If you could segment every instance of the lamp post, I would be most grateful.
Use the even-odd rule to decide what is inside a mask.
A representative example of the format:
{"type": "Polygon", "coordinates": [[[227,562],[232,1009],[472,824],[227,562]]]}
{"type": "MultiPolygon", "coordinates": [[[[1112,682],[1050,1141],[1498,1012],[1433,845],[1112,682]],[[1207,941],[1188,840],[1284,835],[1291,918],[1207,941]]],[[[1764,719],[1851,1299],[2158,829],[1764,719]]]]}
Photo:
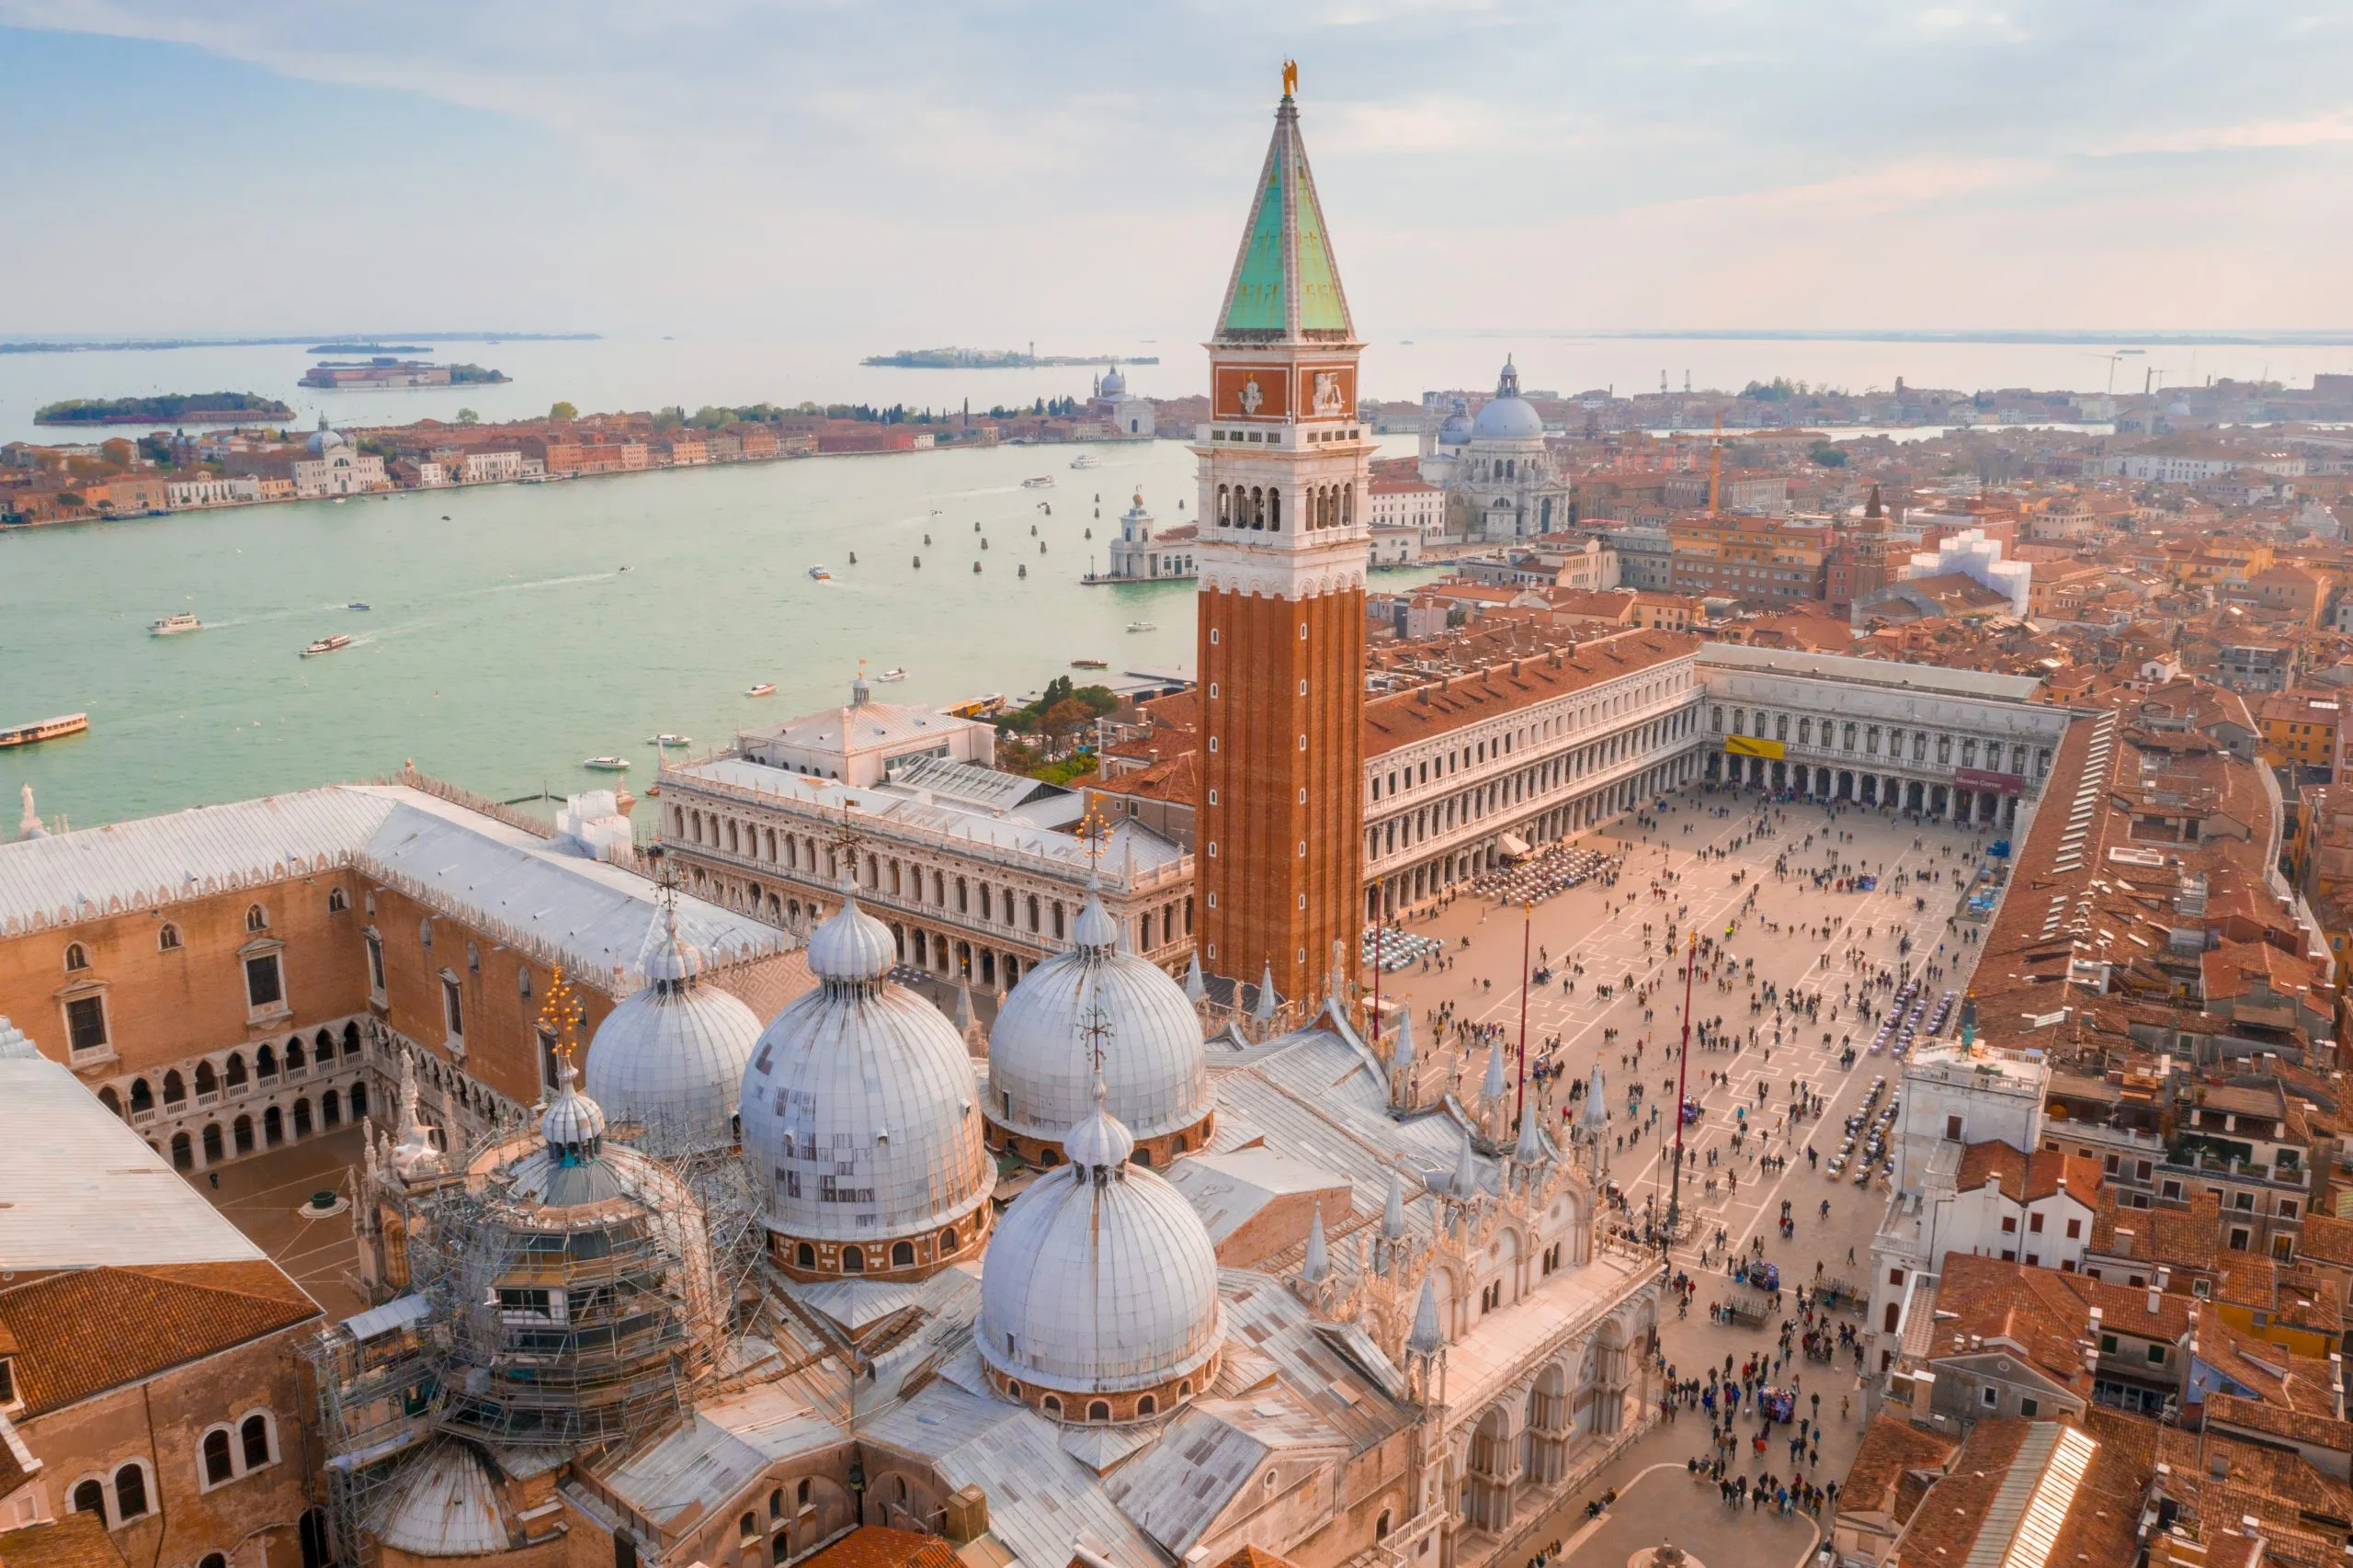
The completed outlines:
{"type": "Polygon", "coordinates": [[[1678,1067],[1677,1098],[1673,1109],[1676,1135],[1670,1200],[1666,1222],[1666,1238],[1662,1250],[1679,1233],[1679,1187],[1684,1162],[1683,1111],[1688,1078],[1688,1062],[1691,1030],[1691,1006],[1696,967],[1697,936],[1696,926],[1688,934],[1686,956],[1686,986],[1678,1067]]]}

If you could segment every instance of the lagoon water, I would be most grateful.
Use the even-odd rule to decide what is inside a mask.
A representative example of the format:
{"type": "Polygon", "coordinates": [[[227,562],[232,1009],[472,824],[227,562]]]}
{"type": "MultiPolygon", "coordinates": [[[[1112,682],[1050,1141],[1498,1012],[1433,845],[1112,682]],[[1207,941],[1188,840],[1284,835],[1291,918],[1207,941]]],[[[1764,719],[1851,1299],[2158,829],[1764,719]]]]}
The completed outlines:
{"type": "Polygon", "coordinates": [[[0,753],[0,790],[13,825],[17,785],[34,784],[42,815],[81,825],[416,767],[501,799],[609,784],[578,765],[590,755],[627,756],[634,791],[654,777],[656,732],[688,733],[699,750],[728,741],[735,730],[844,700],[859,665],[910,672],[877,697],[942,704],[983,692],[1029,693],[1086,655],[1121,668],[1191,666],[1195,627],[1190,583],[1086,587],[1078,582],[1138,488],[1164,525],[1190,520],[1194,460],[1179,442],[1018,448],[790,461],[256,507],[0,533],[0,722],[88,710],[87,735],[0,753]],[[178,608],[198,613],[205,631],[155,639],[148,623],[178,608]],[[302,659],[305,643],[336,631],[355,638],[349,649],[302,659]],[[1070,471],[1077,450],[1097,452],[1100,469],[1070,471]],[[1027,475],[1055,477],[1052,490],[1023,490],[1027,475]],[[744,695],[761,681],[777,685],[771,699],[744,695]]]}
{"type": "MultiPolygon", "coordinates": [[[[1191,520],[1193,460],[1181,443],[1099,447],[1100,470],[1071,472],[1072,448],[1017,448],[776,463],[264,507],[0,533],[0,723],[88,710],[88,735],[0,754],[0,832],[14,824],[17,786],[32,782],[44,815],[85,824],[416,766],[501,799],[610,782],[577,766],[592,754],[627,755],[636,790],[653,778],[657,731],[722,744],[735,729],[841,699],[860,662],[911,673],[881,695],[938,704],[992,690],[1019,697],[1087,655],[1124,667],[1189,665],[1194,647],[1189,584],[1086,588],[1078,583],[1137,487],[1164,525],[1191,520]],[[203,632],[154,640],[147,623],[183,608],[207,621],[203,632]],[[302,644],[340,631],[354,646],[306,661],[302,644]],[[1042,472],[1057,488],[1025,492],[1019,481],[1042,472]],[[771,699],[742,695],[763,680],[779,687],[771,699]]],[[[668,339],[437,344],[435,358],[495,365],[516,378],[503,386],[355,393],[299,389],[304,346],[0,356],[0,440],[74,438],[31,426],[32,408],[54,398],[232,389],[281,397],[307,426],[324,409],[337,425],[449,417],[465,405],[492,419],[540,414],[558,397],[589,409],[813,399],[942,407],[1086,392],[1087,368],[915,371],[858,366],[864,345],[668,339]]],[[[1508,352],[1532,389],[1636,388],[1691,364],[1702,387],[1779,375],[1841,385],[2102,386],[2110,368],[2083,347],[2045,345],[1599,339],[1556,333],[1449,333],[1370,346],[1368,389],[1406,398],[1427,387],[1485,387],[1508,352]]],[[[2198,350],[2188,360],[2212,372],[2290,378],[2347,367],[2347,348],[2266,346],[2198,350]]],[[[1056,345],[1165,358],[1128,373],[1135,390],[1158,396],[1195,391],[1204,362],[1190,340],[1056,345]]]]}

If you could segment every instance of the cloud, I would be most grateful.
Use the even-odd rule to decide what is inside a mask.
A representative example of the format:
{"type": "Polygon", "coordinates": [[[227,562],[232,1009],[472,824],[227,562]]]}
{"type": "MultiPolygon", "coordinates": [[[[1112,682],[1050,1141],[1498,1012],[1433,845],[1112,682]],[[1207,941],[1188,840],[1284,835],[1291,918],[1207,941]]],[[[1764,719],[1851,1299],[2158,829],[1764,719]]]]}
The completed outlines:
{"type": "Polygon", "coordinates": [[[576,325],[649,320],[884,333],[1047,336],[1063,321],[1153,335],[1198,332],[1226,274],[1284,59],[1301,59],[1306,135],[1354,305],[1419,324],[1496,318],[1590,325],[1819,320],[1847,310],[1933,324],[1999,324],[2004,312],[2102,310],[2101,272],[2127,272],[2159,291],[2194,251],[2199,285],[2142,320],[2264,309],[2284,323],[2335,322],[2341,298],[2264,248],[2183,235],[2178,212],[2234,210],[2256,189],[2292,205],[2302,243],[2343,255],[2353,214],[2311,195],[2353,176],[2353,117],[2338,106],[2353,55],[2353,7],[2177,0],[2154,16],[2135,0],[2033,8],[1969,0],[1658,0],[1636,8],[1526,0],[1321,0],[1271,13],[1250,0],[1186,0],[1154,7],[728,0],[687,9],[587,0],[555,14],[515,0],[261,0],[202,9],[166,0],[0,0],[0,43],[67,62],[11,77],[67,114],[14,120],[19,231],[75,233],[84,256],[144,247],[151,210],[90,199],[85,139],[129,127],[171,139],[251,121],[239,147],[284,149],[172,211],[181,259],[168,282],[23,245],[0,254],[0,327],[61,331],[216,305],[262,317],[318,299],[364,300],[395,322],[528,301],[576,325]],[[299,222],[301,181],[347,169],[389,218],[372,241],[299,222]],[[468,235],[460,266],[438,228],[468,235]]]}
{"type": "Polygon", "coordinates": [[[2117,156],[2162,153],[2182,154],[2228,151],[2301,148],[2353,142],[2353,113],[2338,112],[2295,119],[2269,119],[2242,123],[2184,128],[2177,131],[2134,133],[2094,149],[2094,156],[2117,156]]]}

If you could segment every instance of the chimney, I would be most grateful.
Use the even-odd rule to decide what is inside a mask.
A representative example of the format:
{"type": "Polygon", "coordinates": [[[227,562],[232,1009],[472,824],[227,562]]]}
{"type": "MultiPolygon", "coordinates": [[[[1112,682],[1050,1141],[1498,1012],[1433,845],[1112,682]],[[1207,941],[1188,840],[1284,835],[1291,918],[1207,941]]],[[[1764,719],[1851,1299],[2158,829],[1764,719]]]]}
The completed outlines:
{"type": "Polygon", "coordinates": [[[2169,1266],[2160,1264],[2156,1270],[2155,1288],[2160,1293],[2169,1290],[2170,1271],[2169,1266]]]}
{"type": "Polygon", "coordinates": [[[2119,1256],[2129,1259],[2132,1256],[2136,1232],[2131,1228],[2118,1226],[2113,1231],[2115,1250],[2119,1256]]]}
{"type": "Polygon", "coordinates": [[[988,1504],[984,1490],[976,1484],[968,1484],[949,1495],[946,1506],[945,1535],[949,1543],[958,1546],[967,1545],[989,1531],[988,1504]]]}
{"type": "Polygon", "coordinates": [[[2156,1315],[2161,1312],[2162,1292],[2153,1285],[2148,1291],[2146,1305],[2146,1312],[2151,1315],[2156,1315]]]}

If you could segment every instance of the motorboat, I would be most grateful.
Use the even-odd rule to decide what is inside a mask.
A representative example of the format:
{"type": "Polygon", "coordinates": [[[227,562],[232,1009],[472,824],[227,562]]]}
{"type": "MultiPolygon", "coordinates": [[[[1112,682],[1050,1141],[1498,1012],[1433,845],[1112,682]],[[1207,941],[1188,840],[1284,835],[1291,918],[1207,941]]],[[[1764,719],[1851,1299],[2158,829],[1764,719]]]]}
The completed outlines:
{"type": "Polygon", "coordinates": [[[626,758],[611,756],[601,756],[585,759],[582,766],[590,770],[611,772],[624,772],[631,766],[626,758]]]}
{"type": "Polygon", "coordinates": [[[347,604],[347,610],[361,612],[371,610],[371,606],[364,601],[352,601],[347,604]]]}
{"type": "Polygon", "coordinates": [[[1108,668],[1108,661],[1103,658],[1076,658],[1070,663],[1073,668],[1095,670],[1108,668]]]}
{"type": "Polygon", "coordinates": [[[691,744],[689,736],[668,733],[661,733],[648,738],[647,744],[662,748],[680,748],[688,746],[691,744]]]}
{"type": "Polygon", "coordinates": [[[807,575],[813,580],[822,582],[832,580],[832,573],[821,563],[808,568],[807,575]]]}
{"type": "Polygon", "coordinates": [[[1156,622],[1142,620],[1130,622],[1125,630],[1131,633],[1150,632],[1158,630],[1156,622]]]}
{"type": "Polygon", "coordinates": [[[1022,488],[1036,490],[1052,488],[1056,483],[1051,474],[1029,477],[1022,482],[1022,488]]]}
{"type": "Polygon", "coordinates": [[[169,614],[152,622],[150,629],[152,636],[165,636],[203,630],[205,624],[192,612],[182,611],[169,614]]]}
{"type": "Polygon", "coordinates": [[[760,698],[773,696],[777,689],[774,684],[763,682],[750,687],[745,693],[746,697],[760,698]]]}
{"type": "Polygon", "coordinates": [[[1099,458],[1091,453],[1083,453],[1073,459],[1069,465],[1071,470],[1092,470],[1101,466],[1099,458]]]}
{"type": "Polygon", "coordinates": [[[350,645],[352,639],[348,635],[335,634],[314,641],[302,650],[302,656],[307,657],[318,655],[336,651],[350,645]]]}
{"type": "Polygon", "coordinates": [[[86,713],[74,713],[28,724],[0,728],[0,748],[21,746],[85,732],[90,727],[86,713]]]}
{"type": "Polygon", "coordinates": [[[908,672],[903,667],[893,666],[880,673],[876,679],[882,682],[893,682],[905,680],[908,672]]]}

